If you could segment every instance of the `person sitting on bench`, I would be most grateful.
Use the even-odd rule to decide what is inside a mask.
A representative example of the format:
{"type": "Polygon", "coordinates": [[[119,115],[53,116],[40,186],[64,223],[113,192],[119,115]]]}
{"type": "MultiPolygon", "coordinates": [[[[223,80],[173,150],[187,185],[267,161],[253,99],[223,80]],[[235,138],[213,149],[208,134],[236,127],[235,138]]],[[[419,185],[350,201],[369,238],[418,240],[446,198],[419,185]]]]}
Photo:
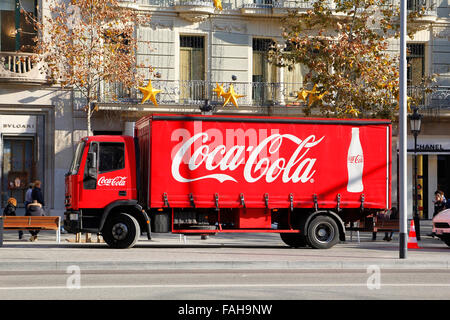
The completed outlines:
{"type": "MultiPolygon", "coordinates": [[[[12,197],[7,200],[7,205],[4,209],[3,214],[5,216],[16,216],[16,214],[17,200],[14,198],[12,197]]],[[[23,231],[21,230],[18,231],[19,240],[21,240],[23,236],[23,231]]]]}
{"type": "MultiPolygon", "coordinates": [[[[30,216],[45,216],[45,213],[43,209],[42,210],[42,206],[37,200],[33,200],[33,202],[29,204],[28,205],[27,215],[30,216]]],[[[39,230],[30,230],[31,238],[30,236],[30,241],[35,241],[37,240],[37,236],[39,232],[39,230]]]]}

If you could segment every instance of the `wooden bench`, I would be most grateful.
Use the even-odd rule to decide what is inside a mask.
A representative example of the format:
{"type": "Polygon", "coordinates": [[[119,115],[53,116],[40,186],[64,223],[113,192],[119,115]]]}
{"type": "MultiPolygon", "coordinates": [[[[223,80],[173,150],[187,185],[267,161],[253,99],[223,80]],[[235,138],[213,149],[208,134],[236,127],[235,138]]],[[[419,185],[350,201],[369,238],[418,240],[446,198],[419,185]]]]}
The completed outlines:
{"type": "Polygon", "coordinates": [[[60,232],[60,216],[3,216],[3,228],[6,230],[56,230],[56,240],[59,244],[61,239],[60,232]]]}
{"type": "Polygon", "coordinates": [[[399,220],[397,219],[393,219],[395,220],[389,220],[381,221],[377,220],[374,225],[373,231],[376,232],[385,231],[385,232],[389,231],[394,232],[399,232],[399,220]]]}

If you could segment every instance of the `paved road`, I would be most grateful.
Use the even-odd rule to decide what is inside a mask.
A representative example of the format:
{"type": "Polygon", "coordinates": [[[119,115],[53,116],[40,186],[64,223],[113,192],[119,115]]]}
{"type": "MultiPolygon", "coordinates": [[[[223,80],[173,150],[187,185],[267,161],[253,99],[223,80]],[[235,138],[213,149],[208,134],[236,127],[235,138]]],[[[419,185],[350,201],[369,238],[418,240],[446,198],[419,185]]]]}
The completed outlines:
{"type": "Polygon", "coordinates": [[[279,300],[342,299],[348,300],[357,299],[399,299],[403,300],[424,299],[450,299],[450,279],[448,270],[379,270],[375,269],[366,270],[259,270],[184,270],[126,271],[87,271],[69,270],[69,273],[61,272],[0,272],[0,300],[17,299],[31,300],[36,299],[88,299],[117,299],[121,300],[156,299],[176,300],[181,299],[207,300],[212,299],[216,300],[243,299],[279,300]]]}

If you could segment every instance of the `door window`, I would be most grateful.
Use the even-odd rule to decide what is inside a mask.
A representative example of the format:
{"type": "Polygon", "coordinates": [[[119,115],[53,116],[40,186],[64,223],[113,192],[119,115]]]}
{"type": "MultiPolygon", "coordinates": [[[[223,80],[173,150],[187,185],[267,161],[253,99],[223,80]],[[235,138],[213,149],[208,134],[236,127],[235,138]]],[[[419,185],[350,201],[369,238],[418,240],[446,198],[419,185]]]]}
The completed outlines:
{"type": "Polygon", "coordinates": [[[124,147],[124,143],[100,143],[100,156],[99,169],[99,173],[103,173],[117,170],[124,169],[125,165],[125,161],[124,156],[125,156],[124,147]]]}

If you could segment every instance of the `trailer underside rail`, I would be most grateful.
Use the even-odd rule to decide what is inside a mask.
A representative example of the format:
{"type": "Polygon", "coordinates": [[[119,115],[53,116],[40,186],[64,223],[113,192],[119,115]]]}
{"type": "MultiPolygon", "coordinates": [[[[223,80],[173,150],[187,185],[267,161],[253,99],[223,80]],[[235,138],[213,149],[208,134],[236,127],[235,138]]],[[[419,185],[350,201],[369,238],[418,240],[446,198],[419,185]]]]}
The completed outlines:
{"type": "Polygon", "coordinates": [[[300,233],[300,230],[296,229],[287,229],[283,230],[271,229],[223,229],[219,230],[219,229],[210,230],[206,229],[202,230],[196,229],[175,229],[171,231],[173,232],[171,233],[193,233],[197,234],[214,233],[300,233]]]}

